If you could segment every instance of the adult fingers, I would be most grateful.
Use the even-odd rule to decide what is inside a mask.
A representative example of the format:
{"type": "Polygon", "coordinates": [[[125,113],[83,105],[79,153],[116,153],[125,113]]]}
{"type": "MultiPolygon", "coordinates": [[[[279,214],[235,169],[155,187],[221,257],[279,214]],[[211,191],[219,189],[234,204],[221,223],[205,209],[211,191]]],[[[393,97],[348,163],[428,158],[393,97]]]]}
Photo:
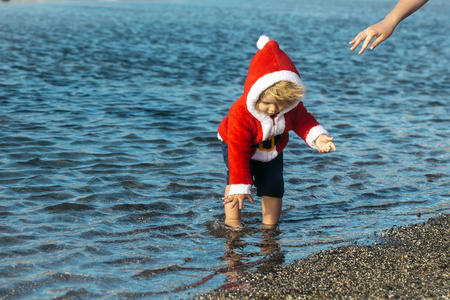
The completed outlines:
{"type": "Polygon", "coordinates": [[[359,52],[358,54],[362,54],[370,43],[374,36],[373,34],[369,34],[365,39],[360,51],[359,52]]]}
{"type": "Polygon", "coordinates": [[[361,33],[359,35],[352,40],[352,41],[348,44],[353,45],[350,49],[352,51],[356,49],[364,38],[360,37],[361,33]]]}
{"type": "Polygon", "coordinates": [[[352,51],[357,48],[362,41],[366,38],[367,34],[367,29],[363,31],[362,31],[348,44],[353,45],[350,50],[352,51]]]}
{"type": "Polygon", "coordinates": [[[387,38],[383,35],[380,35],[380,36],[376,38],[373,42],[370,47],[371,50],[375,49],[375,47],[376,47],[387,38]]]}

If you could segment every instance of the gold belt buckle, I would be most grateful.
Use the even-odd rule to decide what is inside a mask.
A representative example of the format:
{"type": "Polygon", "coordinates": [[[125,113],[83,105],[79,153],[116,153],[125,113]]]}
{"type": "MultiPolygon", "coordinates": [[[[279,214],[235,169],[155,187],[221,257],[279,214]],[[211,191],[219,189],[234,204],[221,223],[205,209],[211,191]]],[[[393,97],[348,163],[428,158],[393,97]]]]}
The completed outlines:
{"type": "Polygon", "coordinates": [[[275,137],[273,136],[264,141],[259,143],[259,150],[261,151],[265,151],[269,152],[273,150],[275,145],[275,137]],[[263,143],[267,141],[270,141],[271,143],[271,147],[269,149],[265,148],[264,149],[264,145],[263,143]]]}

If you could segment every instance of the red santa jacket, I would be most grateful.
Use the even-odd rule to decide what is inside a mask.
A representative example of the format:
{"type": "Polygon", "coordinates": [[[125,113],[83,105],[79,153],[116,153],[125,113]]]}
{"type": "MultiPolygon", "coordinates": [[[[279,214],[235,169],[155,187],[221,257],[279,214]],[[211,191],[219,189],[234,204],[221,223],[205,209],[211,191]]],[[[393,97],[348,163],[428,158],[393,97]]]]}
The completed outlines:
{"type": "Polygon", "coordinates": [[[288,132],[292,130],[306,142],[311,148],[316,148],[314,142],[320,134],[329,134],[306,109],[299,98],[294,106],[286,108],[273,117],[259,113],[256,109],[256,104],[261,93],[269,87],[280,81],[286,80],[302,85],[299,73],[290,59],[279,47],[275,41],[270,41],[267,37],[261,36],[257,43],[259,50],[252,60],[244,87],[244,93],[231,107],[227,116],[222,121],[218,129],[218,138],[228,144],[230,184],[231,185],[229,195],[238,194],[249,194],[253,182],[250,171],[250,159],[266,162],[273,160],[281,153],[287,144],[289,137],[288,132]],[[266,148],[254,146],[266,140],[272,147],[266,148]],[[277,139],[275,144],[276,135],[277,139]]]}

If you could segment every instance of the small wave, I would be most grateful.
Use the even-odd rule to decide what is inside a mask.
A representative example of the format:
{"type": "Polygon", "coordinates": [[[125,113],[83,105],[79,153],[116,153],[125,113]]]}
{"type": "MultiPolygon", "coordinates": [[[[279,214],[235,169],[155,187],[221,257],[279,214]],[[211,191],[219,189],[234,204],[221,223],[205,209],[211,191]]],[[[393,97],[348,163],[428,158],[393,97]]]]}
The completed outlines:
{"type": "Polygon", "coordinates": [[[46,212],[47,211],[54,212],[59,212],[78,211],[82,211],[91,210],[95,209],[95,207],[88,205],[84,204],[72,203],[63,203],[59,204],[45,207],[46,212]]]}

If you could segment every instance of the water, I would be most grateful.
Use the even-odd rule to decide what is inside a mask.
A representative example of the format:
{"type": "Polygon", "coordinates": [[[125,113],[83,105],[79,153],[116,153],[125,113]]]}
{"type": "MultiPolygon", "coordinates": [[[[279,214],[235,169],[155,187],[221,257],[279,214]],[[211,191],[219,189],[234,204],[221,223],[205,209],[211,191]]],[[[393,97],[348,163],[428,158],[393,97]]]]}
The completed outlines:
{"type": "Polygon", "coordinates": [[[185,298],[220,287],[233,288],[233,282],[240,274],[307,257],[311,253],[339,245],[370,242],[376,233],[391,226],[410,224],[450,211],[448,118],[450,86],[449,3],[445,0],[430,1],[424,8],[402,23],[391,38],[374,51],[360,56],[349,51],[348,41],[366,26],[381,19],[396,1],[343,0],[297,1],[224,1],[130,2],[69,1],[65,2],[0,2],[0,299],[87,298],[110,299],[137,298],[174,299],[185,298]],[[261,33],[277,40],[297,65],[309,90],[304,104],[335,137],[338,152],[321,156],[292,135],[286,153],[286,194],[280,227],[268,232],[261,228],[260,204],[245,204],[243,216],[247,226],[243,232],[229,232],[220,225],[224,218],[221,203],[225,171],[215,130],[233,101],[241,94],[245,73],[261,33]]]}

